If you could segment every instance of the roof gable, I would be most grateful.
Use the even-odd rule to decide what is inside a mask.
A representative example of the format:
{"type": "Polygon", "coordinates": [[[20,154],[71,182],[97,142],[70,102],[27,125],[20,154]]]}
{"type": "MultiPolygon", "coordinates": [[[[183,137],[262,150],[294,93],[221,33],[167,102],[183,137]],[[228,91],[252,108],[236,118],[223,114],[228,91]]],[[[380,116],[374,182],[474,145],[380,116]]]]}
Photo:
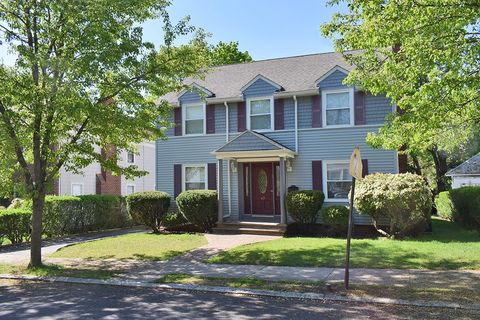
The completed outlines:
{"type": "MultiPolygon", "coordinates": [[[[194,83],[190,84],[191,89],[188,89],[184,90],[178,94],[178,100],[181,101],[183,96],[184,98],[187,94],[193,97],[194,95],[198,96],[198,100],[201,100],[202,96],[200,95],[204,94],[207,98],[216,96],[213,92],[202,86],[201,86],[194,82],[194,83]]],[[[191,97],[187,97],[187,100],[191,100],[191,97]]]]}
{"type": "Polygon", "coordinates": [[[446,176],[465,175],[480,175],[480,153],[478,153],[478,154],[465,161],[465,162],[447,172],[446,176]]]}
{"type": "Polygon", "coordinates": [[[291,151],[290,149],[263,135],[256,132],[249,130],[247,130],[242,133],[221,147],[214,151],[214,153],[229,152],[254,151],[264,151],[283,150],[287,150],[291,151]]]}
{"type": "Polygon", "coordinates": [[[335,78],[341,78],[342,81],[348,75],[349,71],[337,65],[331,69],[315,81],[315,85],[318,86],[322,86],[322,83],[332,76],[338,76],[335,78]]]}
{"type": "Polygon", "coordinates": [[[282,89],[281,85],[280,85],[269,79],[260,74],[259,74],[240,89],[241,93],[245,91],[253,85],[257,84],[258,83],[262,83],[262,82],[270,86],[276,90],[277,91],[282,89]]]}

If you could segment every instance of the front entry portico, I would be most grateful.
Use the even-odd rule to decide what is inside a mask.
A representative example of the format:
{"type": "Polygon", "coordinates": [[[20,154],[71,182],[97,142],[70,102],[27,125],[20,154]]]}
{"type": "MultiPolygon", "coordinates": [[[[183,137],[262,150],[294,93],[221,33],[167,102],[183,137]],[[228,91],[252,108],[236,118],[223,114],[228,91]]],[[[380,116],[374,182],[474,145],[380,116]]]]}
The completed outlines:
{"type": "Polygon", "coordinates": [[[218,149],[211,153],[218,158],[218,181],[219,211],[218,222],[222,223],[224,218],[223,201],[224,194],[223,189],[224,184],[223,161],[235,162],[240,169],[239,179],[241,180],[239,192],[240,211],[239,218],[254,217],[271,218],[272,223],[279,218],[280,224],[286,224],[287,220],[285,204],[286,188],[286,159],[295,157],[296,153],[273,140],[263,135],[253,131],[247,130],[218,149]]]}

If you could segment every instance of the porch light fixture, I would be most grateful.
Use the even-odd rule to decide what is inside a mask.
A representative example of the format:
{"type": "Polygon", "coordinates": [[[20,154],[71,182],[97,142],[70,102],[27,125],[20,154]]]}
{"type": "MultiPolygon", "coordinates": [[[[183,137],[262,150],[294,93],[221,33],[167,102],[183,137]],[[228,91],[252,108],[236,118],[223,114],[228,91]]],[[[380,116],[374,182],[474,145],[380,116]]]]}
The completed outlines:
{"type": "Polygon", "coordinates": [[[286,168],[287,172],[292,172],[293,169],[292,168],[291,161],[292,160],[288,159],[286,161],[286,168]]]}
{"type": "Polygon", "coordinates": [[[237,173],[237,161],[235,160],[230,160],[230,166],[231,170],[233,173],[237,173]]]}

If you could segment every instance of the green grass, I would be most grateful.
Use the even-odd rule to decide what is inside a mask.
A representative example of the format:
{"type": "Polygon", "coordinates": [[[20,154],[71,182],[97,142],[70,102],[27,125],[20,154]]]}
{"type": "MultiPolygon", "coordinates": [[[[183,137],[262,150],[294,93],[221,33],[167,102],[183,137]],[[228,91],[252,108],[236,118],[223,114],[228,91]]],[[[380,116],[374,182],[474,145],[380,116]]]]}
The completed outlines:
{"type": "Polygon", "coordinates": [[[197,234],[163,234],[135,233],[92,241],[73,245],[62,248],[50,256],[54,258],[75,258],[98,259],[129,259],[152,260],[162,261],[191,250],[207,243],[203,235],[197,234]]]}
{"type": "MultiPolygon", "coordinates": [[[[420,237],[416,239],[392,240],[384,238],[374,239],[352,239],[351,266],[355,268],[388,268],[411,269],[437,269],[441,270],[456,269],[480,269],[480,232],[473,230],[468,230],[455,223],[449,222],[434,218],[432,222],[433,226],[433,234],[420,237]]],[[[346,239],[332,238],[318,238],[297,237],[293,238],[286,238],[237,247],[209,259],[209,263],[239,264],[329,267],[342,267],[344,263],[346,239]]]]}
{"type": "Polygon", "coordinates": [[[310,292],[324,292],[325,289],[324,282],[318,281],[313,282],[293,281],[269,281],[260,279],[250,278],[203,277],[202,276],[183,274],[168,274],[154,281],[156,283],[174,283],[198,285],[219,286],[223,286],[235,288],[271,290],[278,291],[310,292]]]}
{"type": "Polygon", "coordinates": [[[408,300],[441,301],[463,303],[480,303],[480,296],[477,285],[473,287],[467,283],[461,283],[452,287],[424,282],[413,283],[408,286],[389,286],[367,285],[351,285],[348,291],[345,290],[342,283],[330,285],[327,289],[324,282],[318,281],[280,281],[264,280],[252,278],[205,277],[201,276],[184,274],[169,274],[154,281],[156,283],[175,283],[196,285],[219,286],[235,288],[298,292],[309,292],[329,294],[336,294],[346,296],[377,297],[408,300]]]}
{"type": "Polygon", "coordinates": [[[71,267],[62,266],[50,264],[47,264],[41,267],[31,268],[27,268],[26,266],[12,265],[0,264],[0,274],[16,274],[14,275],[26,274],[38,276],[55,276],[70,277],[81,278],[100,279],[105,280],[114,277],[122,272],[118,270],[108,270],[104,269],[71,267]]]}

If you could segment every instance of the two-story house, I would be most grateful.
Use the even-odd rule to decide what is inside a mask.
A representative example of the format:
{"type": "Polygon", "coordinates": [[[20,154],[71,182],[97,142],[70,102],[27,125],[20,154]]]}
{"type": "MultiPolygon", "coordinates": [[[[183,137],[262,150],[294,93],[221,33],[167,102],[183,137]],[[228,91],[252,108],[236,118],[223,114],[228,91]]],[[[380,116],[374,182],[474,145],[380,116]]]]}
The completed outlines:
{"type": "MultiPolygon", "coordinates": [[[[386,96],[374,96],[364,92],[358,87],[346,86],[342,82],[352,68],[338,52],[309,55],[274,59],[216,67],[210,70],[204,80],[190,80],[191,90],[167,95],[163,98],[175,106],[171,120],[177,125],[167,131],[168,141],[159,140],[156,145],[157,159],[157,189],[168,192],[175,197],[184,190],[195,189],[217,189],[219,193],[219,222],[258,221],[285,224],[288,220],[285,204],[286,193],[290,186],[306,189],[322,190],[325,195],[325,205],[348,203],[348,195],[351,185],[351,178],[348,172],[349,157],[357,145],[361,150],[365,173],[381,172],[396,173],[405,171],[406,159],[393,150],[374,150],[364,142],[368,132],[376,132],[383,124],[387,115],[395,110],[386,96]]],[[[355,224],[370,224],[372,220],[368,216],[354,215],[355,224]]]]}

